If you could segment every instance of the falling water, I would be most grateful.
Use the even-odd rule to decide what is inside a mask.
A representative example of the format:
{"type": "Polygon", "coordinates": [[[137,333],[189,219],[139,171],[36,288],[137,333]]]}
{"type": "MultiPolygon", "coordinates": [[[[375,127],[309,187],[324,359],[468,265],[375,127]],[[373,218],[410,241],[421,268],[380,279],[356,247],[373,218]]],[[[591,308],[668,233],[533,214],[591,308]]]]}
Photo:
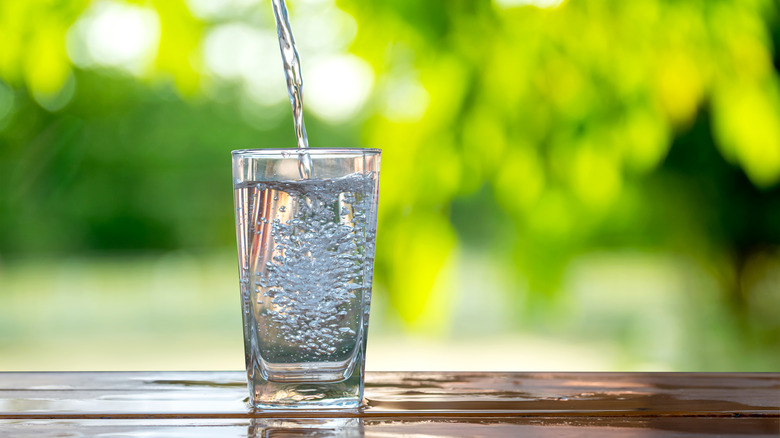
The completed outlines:
{"type": "Polygon", "coordinates": [[[272,0],[283,64],[289,96],[293,112],[294,126],[297,141],[299,162],[298,161],[299,172],[302,179],[310,179],[312,175],[312,161],[310,155],[306,152],[308,148],[308,143],[303,114],[303,81],[300,60],[295,44],[289,21],[285,0],[272,0]]]}

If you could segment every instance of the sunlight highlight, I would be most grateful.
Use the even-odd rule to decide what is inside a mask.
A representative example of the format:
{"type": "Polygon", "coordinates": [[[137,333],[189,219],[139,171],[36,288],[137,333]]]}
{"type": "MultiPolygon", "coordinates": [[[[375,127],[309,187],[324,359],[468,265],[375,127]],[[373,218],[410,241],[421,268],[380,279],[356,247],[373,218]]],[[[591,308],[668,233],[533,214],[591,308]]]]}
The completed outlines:
{"type": "Polygon", "coordinates": [[[507,9],[515,7],[524,6],[533,6],[544,9],[554,8],[560,5],[564,0],[494,0],[494,4],[501,9],[507,9]]]}
{"type": "Polygon", "coordinates": [[[370,65],[361,58],[353,55],[336,55],[324,59],[313,65],[308,75],[305,92],[306,107],[316,114],[319,118],[331,122],[344,122],[355,116],[365,103],[372,90],[374,81],[373,71],[370,65]]]}
{"type": "Polygon", "coordinates": [[[155,57],[160,35],[160,26],[159,17],[154,9],[110,1],[97,3],[85,12],[67,33],[67,51],[70,58],[77,66],[84,67],[104,66],[117,68],[141,75],[151,64],[155,57]]]}

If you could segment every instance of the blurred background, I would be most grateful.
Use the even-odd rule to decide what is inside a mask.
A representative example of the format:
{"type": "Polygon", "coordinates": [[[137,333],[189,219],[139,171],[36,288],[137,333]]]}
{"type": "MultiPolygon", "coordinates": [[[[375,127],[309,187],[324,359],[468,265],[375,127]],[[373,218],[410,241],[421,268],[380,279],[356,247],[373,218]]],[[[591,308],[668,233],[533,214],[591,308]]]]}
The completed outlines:
{"type": "MultiPolygon", "coordinates": [[[[777,371],[780,367],[780,149],[779,7],[775,0],[383,0],[289,0],[290,18],[304,67],[306,120],[311,146],[359,146],[383,148],[375,288],[368,352],[368,370],[602,370],[777,371]]],[[[33,0],[0,2],[0,370],[242,369],[243,357],[230,166],[231,149],[295,146],[270,0],[33,0]]]]}

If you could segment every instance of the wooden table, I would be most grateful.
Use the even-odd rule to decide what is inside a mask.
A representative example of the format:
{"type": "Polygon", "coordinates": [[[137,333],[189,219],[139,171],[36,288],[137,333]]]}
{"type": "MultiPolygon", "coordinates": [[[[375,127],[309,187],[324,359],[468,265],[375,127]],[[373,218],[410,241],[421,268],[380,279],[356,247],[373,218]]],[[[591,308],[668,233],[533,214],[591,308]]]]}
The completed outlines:
{"type": "Polygon", "coordinates": [[[360,410],[337,412],[259,412],[248,407],[244,372],[72,372],[68,373],[0,373],[0,436],[58,437],[63,436],[234,436],[238,437],[315,436],[487,436],[702,436],[718,434],[726,436],[778,436],[780,432],[780,373],[725,373],[721,374],[681,373],[368,373],[366,388],[367,407],[360,410]]]}

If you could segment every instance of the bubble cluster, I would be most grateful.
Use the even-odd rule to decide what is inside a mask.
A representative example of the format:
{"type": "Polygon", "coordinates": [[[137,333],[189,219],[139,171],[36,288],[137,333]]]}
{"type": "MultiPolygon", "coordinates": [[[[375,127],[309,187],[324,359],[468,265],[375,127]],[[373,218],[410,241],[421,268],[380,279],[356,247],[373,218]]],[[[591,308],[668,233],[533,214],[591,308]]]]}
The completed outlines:
{"type": "Polygon", "coordinates": [[[265,355],[278,358],[293,346],[300,359],[325,360],[348,353],[356,346],[364,320],[364,311],[370,299],[372,262],[367,264],[367,258],[373,254],[374,226],[366,221],[373,202],[373,175],[354,174],[338,179],[251,183],[259,213],[255,217],[252,255],[256,254],[251,270],[253,282],[257,329],[265,355]]]}

